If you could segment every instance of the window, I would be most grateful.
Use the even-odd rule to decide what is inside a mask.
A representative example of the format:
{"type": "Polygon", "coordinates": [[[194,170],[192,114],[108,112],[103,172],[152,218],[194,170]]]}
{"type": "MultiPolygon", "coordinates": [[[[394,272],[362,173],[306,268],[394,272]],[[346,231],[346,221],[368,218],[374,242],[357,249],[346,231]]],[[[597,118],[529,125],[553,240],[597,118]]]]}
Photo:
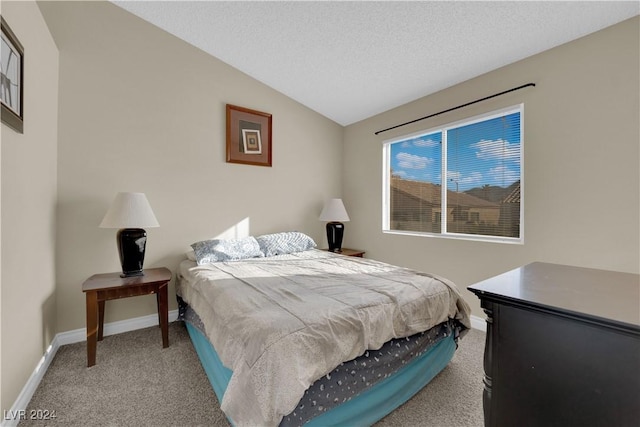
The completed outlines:
{"type": "Polygon", "coordinates": [[[522,121],[523,105],[510,108],[384,142],[383,227],[384,232],[427,235],[522,243],[522,121]]]}

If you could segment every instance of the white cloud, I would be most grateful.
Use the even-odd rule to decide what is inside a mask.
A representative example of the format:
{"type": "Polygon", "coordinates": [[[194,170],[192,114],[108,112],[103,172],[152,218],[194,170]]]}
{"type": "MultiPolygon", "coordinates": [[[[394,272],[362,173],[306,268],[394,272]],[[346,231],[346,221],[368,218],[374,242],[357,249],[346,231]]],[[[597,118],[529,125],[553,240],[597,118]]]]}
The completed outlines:
{"type": "Polygon", "coordinates": [[[439,144],[440,143],[431,139],[418,139],[413,142],[414,146],[419,147],[429,147],[429,148],[438,146],[439,144]]]}
{"type": "Polygon", "coordinates": [[[520,175],[518,171],[512,170],[506,166],[502,165],[491,169],[490,168],[489,175],[494,181],[498,181],[504,184],[512,183],[520,179],[520,175]]]}
{"type": "Polygon", "coordinates": [[[400,146],[403,148],[420,147],[425,148],[423,147],[429,148],[438,146],[440,143],[429,138],[423,139],[425,137],[419,137],[417,138],[403,141],[400,146]]]}
{"type": "Polygon", "coordinates": [[[467,176],[460,178],[462,179],[458,182],[461,184],[474,184],[479,183],[482,181],[483,175],[479,172],[473,172],[467,176]]]}
{"type": "Polygon", "coordinates": [[[450,183],[458,183],[458,187],[467,186],[471,186],[476,185],[482,182],[483,178],[482,173],[475,171],[465,176],[463,176],[460,172],[454,171],[447,171],[447,181],[450,183]]]}
{"type": "Polygon", "coordinates": [[[398,167],[404,169],[424,169],[430,164],[434,162],[434,160],[426,157],[414,155],[409,153],[401,152],[396,155],[396,159],[398,162],[398,167]]]}
{"type": "Polygon", "coordinates": [[[506,140],[499,139],[497,140],[482,140],[470,146],[477,149],[476,157],[483,160],[505,160],[519,162],[520,160],[520,143],[511,143],[506,140]]]}
{"type": "Polygon", "coordinates": [[[450,181],[455,181],[459,180],[461,176],[460,172],[453,171],[449,170],[448,172],[447,170],[447,180],[450,181]]]}

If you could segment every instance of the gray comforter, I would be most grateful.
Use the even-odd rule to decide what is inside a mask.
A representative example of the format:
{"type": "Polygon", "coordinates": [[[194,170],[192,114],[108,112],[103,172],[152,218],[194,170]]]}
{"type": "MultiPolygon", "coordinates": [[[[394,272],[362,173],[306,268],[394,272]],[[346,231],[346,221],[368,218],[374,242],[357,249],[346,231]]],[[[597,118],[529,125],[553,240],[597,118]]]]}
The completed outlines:
{"type": "Polygon", "coordinates": [[[315,380],[331,371],[342,362],[350,360],[364,353],[368,349],[378,349],[388,340],[424,331],[448,319],[455,319],[470,328],[470,309],[453,283],[443,278],[366,259],[347,257],[312,249],[302,253],[197,266],[193,262],[184,261],[181,265],[178,293],[200,315],[208,337],[225,366],[232,370],[233,374],[221,403],[221,408],[236,426],[277,425],[284,415],[292,411],[306,390],[315,380]]]}

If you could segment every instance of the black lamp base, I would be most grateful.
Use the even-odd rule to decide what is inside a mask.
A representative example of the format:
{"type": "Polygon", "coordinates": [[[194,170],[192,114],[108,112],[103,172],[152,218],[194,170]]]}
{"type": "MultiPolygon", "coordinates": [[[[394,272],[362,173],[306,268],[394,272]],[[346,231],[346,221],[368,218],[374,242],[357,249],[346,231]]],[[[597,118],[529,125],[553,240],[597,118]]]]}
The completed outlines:
{"type": "Polygon", "coordinates": [[[122,278],[133,277],[140,277],[144,276],[144,271],[142,270],[138,271],[132,272],[124,272],[120,274],[121,279],[122,278]]]}
{"type": "Polygon", "coordinates": [[[121,277],[144,276],[143,267],[147,236],[145,229],[133,228],[127,228],[125,229],[120,229],[117,234],[117,242],[122,270],[121,277]]]}
{"type": "Polygon", "coordinates": [[[344,230],[344,224],[339,222],[328,222],[326,226],[327,235],[327,239],[329,247],[329,251],[334,252],[341,252],[341,247],[343,238],[344,230]]]}

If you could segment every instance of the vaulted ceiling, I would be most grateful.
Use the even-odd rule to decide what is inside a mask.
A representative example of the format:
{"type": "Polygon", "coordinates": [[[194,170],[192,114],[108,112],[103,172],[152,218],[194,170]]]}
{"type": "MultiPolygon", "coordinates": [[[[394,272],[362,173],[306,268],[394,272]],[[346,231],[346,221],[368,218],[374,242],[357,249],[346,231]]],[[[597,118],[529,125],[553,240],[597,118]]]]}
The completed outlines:
{"type": "Polygon", "coordinates": [[[373,2],[311,1],[289,2],[149,1],[112,1],[117,5],[178,37],[340,124],[347,125],[366,118],[617,23],[640,13],[640,1],[564,1],[451,1],[373,2]]]}

